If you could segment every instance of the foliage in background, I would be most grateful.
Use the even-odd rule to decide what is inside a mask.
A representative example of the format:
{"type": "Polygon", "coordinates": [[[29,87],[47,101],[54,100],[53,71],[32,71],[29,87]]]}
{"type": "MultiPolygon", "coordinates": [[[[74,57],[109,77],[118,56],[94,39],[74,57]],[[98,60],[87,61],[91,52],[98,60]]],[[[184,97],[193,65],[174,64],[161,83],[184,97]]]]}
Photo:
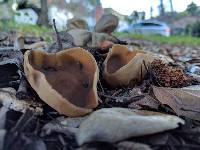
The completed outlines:
{"type": "Polygon", "coordinates": [[[187,11],[189,15],[194,16],[198,15],[198,6],[193,2],[187,6],[186,13],[187,11]]]}
{"type": "Polygon", "coordinates": [[[193,36],[196,37],[200,37],[200,21],[195,22],[194,24],[190,24],[186,27],[185,31],[187,35],[193,36]]]}
{"type": "Polygon", "coordinates": [[[0,30],[7,31],[12,31],[21,32],[27,34],[33,35],[35,36],[39,36],[43,37],[45,41],[49,42],[53,41],[52,40],[51,36],[48,35],[52,33],[53,31],[54,33],[53,29],[42,26],[34,25],[24,24],[20,24],[13,21],[9,21],[3,22],[1,20],[0,25],[0,30]]]}
{"type": "Polygon", "coordinates": [[[156,42],[158,42],[162,44],[169,43],[167,44],[178,45],[188,45],[199,46],[200,44],[200,38],[193,37],[189,36],[173,36],[167,37],[156,35],[146,35],[130,33],[118,33],[120,32],[114,34],[117,36],[126,36],[138,39],[142,39],[151,41],[156,42]]]}
{"type": "Polygon", "coordinates": [[[192,25],[192,31],[191,35],[195,37],[200,37],[200,21],[198,21],[192,25]]]}

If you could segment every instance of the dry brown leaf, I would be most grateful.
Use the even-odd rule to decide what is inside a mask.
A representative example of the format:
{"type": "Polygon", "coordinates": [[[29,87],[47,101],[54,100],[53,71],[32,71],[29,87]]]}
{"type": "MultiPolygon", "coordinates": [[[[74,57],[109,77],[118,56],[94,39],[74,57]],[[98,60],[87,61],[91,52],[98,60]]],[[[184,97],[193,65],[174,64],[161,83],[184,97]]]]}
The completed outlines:
{"type": "Polygon", "coordinates": [[[159,87],[153,86],[153,90],[154,94],[159,101],[163,104],[166,104],[170,106],[178,115],[187,117],[192,119],[199,120],[200,120],[200,86],[190,86],[182,88],[171,88],[159,87]]]}
{"type": "Polygon", "coordinates": [[[118,17],[112,14],[106,14],[102,16],[101,17],[96,24],[94,28],[94,31],[100,33],[105,33],[110,34],[117,28],[119,20],[118,17]]]}
{"type": "Polygon", "coordinates": [[[68,49],[55,53],[48,53],[41,51],[26,51],[24,58],[24,68],[26,76],[32,88],[36,91],[40,98],[57,111],[61,114],[73,117],[82,116],[92,111],[92,108],[95,108],[98,104],[97,87],[98,73],[99,73],[97,65],[95,60],[91,53],[81,48],[71,48],[73,49],[68,49]]]}
{"type": "Polygon", "coordinates": [[[158,108],[160,104],[159,102],[152,97],[148,95],[145,96],[145,97],[140,100],[137,101],[130,104],[129,105],[128,107],[130,108],[139,109],[145,108],[158,109],[158,108]]]}
{"type": "Polygon", "coordinates": [[[74,29],[83,29],[88,30],[89,26],[88,28],[88,24],[84,19],[78,18],[73,18],[68,20],[67,21],[67,31],[74,29]]]}

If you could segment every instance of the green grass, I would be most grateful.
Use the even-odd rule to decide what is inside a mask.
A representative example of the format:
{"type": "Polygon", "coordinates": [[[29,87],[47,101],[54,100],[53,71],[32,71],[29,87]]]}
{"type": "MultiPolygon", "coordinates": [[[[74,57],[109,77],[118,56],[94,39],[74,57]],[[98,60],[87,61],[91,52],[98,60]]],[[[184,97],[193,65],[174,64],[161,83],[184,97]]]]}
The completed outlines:
{"type": "Polygon", "coordinates": [[[47,33],[52,31],[52,29],[42,26],[34,25],[22,24],[16,23],[12,21],[8,21],[7,23],[0,22],[0,28],[3,30],[8,30],[6,31],[12,30],[19,31],[17,32],[32,33],[38,35],[42,35],[43,33],[47,33]]]}
{"type": "Polygon", "coordinates": [[[173,36],[167,37],[156,35],[145,35],[129,33],[115,33],[115,35],[119,36],[126,35],[130,37],[138,39],[142,39],[151,41],[158,42],[162,44],[166,43],[174,45],[187,45],[200,46],[200,38],[188,36],[173,36]]]}
{"type": "Polygon", "coordinates": [[[51,42],[52,38],[51,39],[50,33],[54,32],[53,29],[42,26],[35,25],[21,24],[11,21],[6,22],[6,23],[1,21],[0,24],[0,29],[3,31],[12,31],[21,32],[25,34],[25,35],[30,34],[30,35],[39,36],[43,37],[45,41],[50,42],[51,42]]]}
{"type": "MultiPolygon", "coordinates": [[[[200,46],[200,38],[193,37],[189,36],[173,36],[167,37],[156,35],[145,35],[129,33],[122,33],[116,32],[118,33],[113,33],[117,36],[127,35],[127,36],[138,39],[142,39],[151,41],[158,42],[162,44],[166,43],[174,45],[187,45],[200,46]]],[[[49,28],[41,26],[36,25],[20,24],[16,23],[12,21],[8,21],[7,23],[3,23],[1,20],[0,25],[0,29],[4,31],[11,31],[11,30],[19,32],[23,32],[25,34],[31,34],[35,36],[40,36],[44,38],[46,40],[44,41],[51,42],[52,40],[52,36],[49,34],[53,32],[54,32],[52,28],[49,28]]]]}

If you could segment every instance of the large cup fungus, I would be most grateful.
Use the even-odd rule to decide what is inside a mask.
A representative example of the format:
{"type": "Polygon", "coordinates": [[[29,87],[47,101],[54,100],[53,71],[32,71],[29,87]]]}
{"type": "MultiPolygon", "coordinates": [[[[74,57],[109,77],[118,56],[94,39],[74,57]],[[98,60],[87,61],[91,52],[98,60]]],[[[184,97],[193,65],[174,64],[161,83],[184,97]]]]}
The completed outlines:
{"type": "Polygon", "coordinates": [[[49,53],[41,51],[26,51],[24,58],[24,70],[27,78],[32,88],[36,91],[40,98],[44,101],[50,106],[56,110],[61,114],[73,117],[82,116],[92,111],[92,108],[94,108],[98,105],[97,86],[98,75],[99,71],[95,59],[91,54],[85,50],[81,48],[73,48],[54,53],[49,53]]]}
{"type": "Polygon", "coordinates": [[[133,86],[143,78],[147,71],[145,67],[145,63],[147,65],[153,61],[154,57],[152,55],[145,53],[147,52],[136,50],[130,51],[127,47],[122,45],[117,44],[112,47],[112,48],[109,52],[104,62],[104,67],[103,76],[107,83],[108,83],[112,86],[116,87],[117,86],[133,86]]]}

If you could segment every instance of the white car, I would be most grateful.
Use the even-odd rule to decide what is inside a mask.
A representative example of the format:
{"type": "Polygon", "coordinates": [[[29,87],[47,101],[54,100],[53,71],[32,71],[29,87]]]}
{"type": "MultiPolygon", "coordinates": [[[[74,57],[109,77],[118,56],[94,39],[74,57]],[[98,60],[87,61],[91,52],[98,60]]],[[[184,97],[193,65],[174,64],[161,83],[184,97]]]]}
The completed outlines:
{"type": "Polygon", "coordinates": [[[160,35],[168,37],[170,36],[171,29],[170,28],[167,24],[159,21],[141,21],[143,22],[135,23],[129,26],[129,28],[125,31],[127,32],[131,32],[141,34],[152,35],[150,34],[160,35]]]}

